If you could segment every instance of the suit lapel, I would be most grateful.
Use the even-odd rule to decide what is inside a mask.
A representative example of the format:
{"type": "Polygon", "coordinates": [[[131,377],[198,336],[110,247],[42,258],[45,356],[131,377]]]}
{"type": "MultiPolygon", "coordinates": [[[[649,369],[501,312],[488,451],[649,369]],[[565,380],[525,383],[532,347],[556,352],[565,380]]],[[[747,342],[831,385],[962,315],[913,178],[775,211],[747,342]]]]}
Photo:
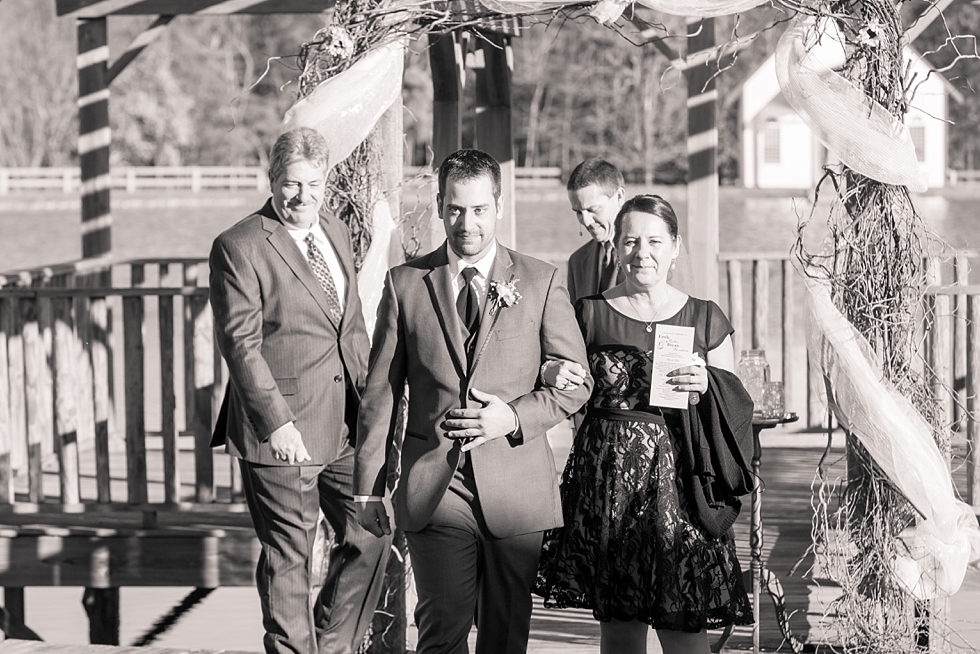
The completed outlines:
{"type": "Polygon", "coordinates": [[[259,213],[263,216],[262,225],[269,234],[267,238],[269,242],[300,281],[307,289],[319,306],[330,323],[339,331],[339,326],[334,322],[328,307],[325,295],[309,264],[286,229],[279,220],[269,200],[259,213]]]}
{"type": "Polygon", "coordinates": [[[432,301],[452,357],[461,377],[467,367],[463,340],[456,307],[446,251],[448,244],[444,243],[442,247],[433,252],[430,259],[431,270],[424,277],[432,301]]]}
{"type": "MultiPolygon", "coordinates": [[[[487,281],[487,296],[484,302],[477,339],[474,348],[474,356],[469,371],[469,376],[473,375],[482,357],[480,356],[495,324],[494,316],[490,314],[495,310],[490,300],[490,289],[492,281],[497,281],[505,283],[510,280],[513,263],[508,250],[498,242],[495,259],[487,281]]],[[[499,320],[501,316],[497,315],[495,319],[499,320]]]]}

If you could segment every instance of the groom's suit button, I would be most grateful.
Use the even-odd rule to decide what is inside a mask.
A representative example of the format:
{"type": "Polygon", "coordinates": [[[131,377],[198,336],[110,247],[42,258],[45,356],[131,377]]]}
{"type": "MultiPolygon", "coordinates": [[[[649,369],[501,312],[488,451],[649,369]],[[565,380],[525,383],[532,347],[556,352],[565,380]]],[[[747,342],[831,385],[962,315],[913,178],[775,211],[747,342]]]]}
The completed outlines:
{"type": "Polygon", "coordinates": [[[335,382],[339,383],[343,381],[343,376],[339,374],[337,375],[335,375],[333,379],[334,379],[335,382]]]}

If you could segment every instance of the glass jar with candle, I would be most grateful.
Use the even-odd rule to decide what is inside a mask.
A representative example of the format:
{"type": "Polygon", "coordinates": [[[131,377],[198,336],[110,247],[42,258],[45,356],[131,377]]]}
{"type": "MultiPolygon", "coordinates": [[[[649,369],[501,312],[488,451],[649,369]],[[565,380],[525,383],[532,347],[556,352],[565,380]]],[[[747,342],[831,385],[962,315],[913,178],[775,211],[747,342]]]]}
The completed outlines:
{"type": "Polygon", "coordinates": [[[737,369],[737,374],[753,401],[754,405],[754,415],[761,417],[763,413],[765,384],[770,380],[770,369],[765,357],[765,351],[761,349],[751,349],[749,350],[742,350],[737,369]]]}

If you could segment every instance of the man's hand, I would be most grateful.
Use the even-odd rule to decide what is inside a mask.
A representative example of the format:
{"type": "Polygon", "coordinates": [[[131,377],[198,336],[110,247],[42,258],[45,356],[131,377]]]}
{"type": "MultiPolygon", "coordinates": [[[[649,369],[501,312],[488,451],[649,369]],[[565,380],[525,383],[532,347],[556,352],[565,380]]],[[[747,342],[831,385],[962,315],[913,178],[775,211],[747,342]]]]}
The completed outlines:
{"type": "Polygon", "coordinates": [[[355,501],[356,519],[363,528],[377,537],[391,534],[391,529],[388,515],[385,507],[382,501],[376,500],[370,500],[365,502],[359,501],[355,501]]]}
{"type": "Polygon", "coordinates": [[[290,464],[296,464],[311,460],[300,433],[293,422],[288,422],[274,431],[268,441],[273,451],[274,458],[290,464]]]}
{"type": "Polygon", "coordinates": [[[488,441],[505,436],[513,432],[518,427],[516,415],[511,407],[497,396],[474,389],[470,390],[470,397],[484,406],[480,408],[462,408],[449,410],[443,423],[448,438],[458,438],[471,439],[461,447],[462,452],[468,451],[483,444],[488,441]]]}
{"type": "Polygon", "coordinates": [[[570,390],[576,388],[585,381],[586,371],[578,362],[562,360],[549,360],[542,364],[540,374],[543,385],[560,390],[570,390]]]}

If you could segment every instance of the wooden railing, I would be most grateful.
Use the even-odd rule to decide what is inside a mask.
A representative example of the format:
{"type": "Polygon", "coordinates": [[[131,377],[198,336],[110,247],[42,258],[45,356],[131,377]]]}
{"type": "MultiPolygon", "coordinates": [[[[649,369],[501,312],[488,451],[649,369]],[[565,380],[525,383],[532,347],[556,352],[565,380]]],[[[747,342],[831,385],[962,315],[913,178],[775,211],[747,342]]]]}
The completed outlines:
{"type": "Polygon", "coordinates": [[[0,402],[0,538],[17,539],[19,556],[14,561],[11,546],[0,548],[0,585],[13,588],[36,585],[74,585],[109,588],[130,585],[197,586],[252,585],[257,546],[241,493],[240,475],[234,460],[209,448],[212,418],[221,396],[224,375],[221,357],[216,355],[206,281],[208,264],[199,260],[175,259],[162,262],[128,262],[92,279],[49,276],[40,286],[0,288],[0,402]],[[63,543],[56,549],[24,543],[41,537],[63,543]],[[97,512],[97,521],[71,517],[97,512]],[[86,281],[104,284],[87,288],[86,281]]]}
{"type": "Polygon", "coordinates": [[[980,183],[980,170],[963,170],[947,169],[947,177],[949,186],[955,186],[963,184],[975,184],[980,183]]]}

